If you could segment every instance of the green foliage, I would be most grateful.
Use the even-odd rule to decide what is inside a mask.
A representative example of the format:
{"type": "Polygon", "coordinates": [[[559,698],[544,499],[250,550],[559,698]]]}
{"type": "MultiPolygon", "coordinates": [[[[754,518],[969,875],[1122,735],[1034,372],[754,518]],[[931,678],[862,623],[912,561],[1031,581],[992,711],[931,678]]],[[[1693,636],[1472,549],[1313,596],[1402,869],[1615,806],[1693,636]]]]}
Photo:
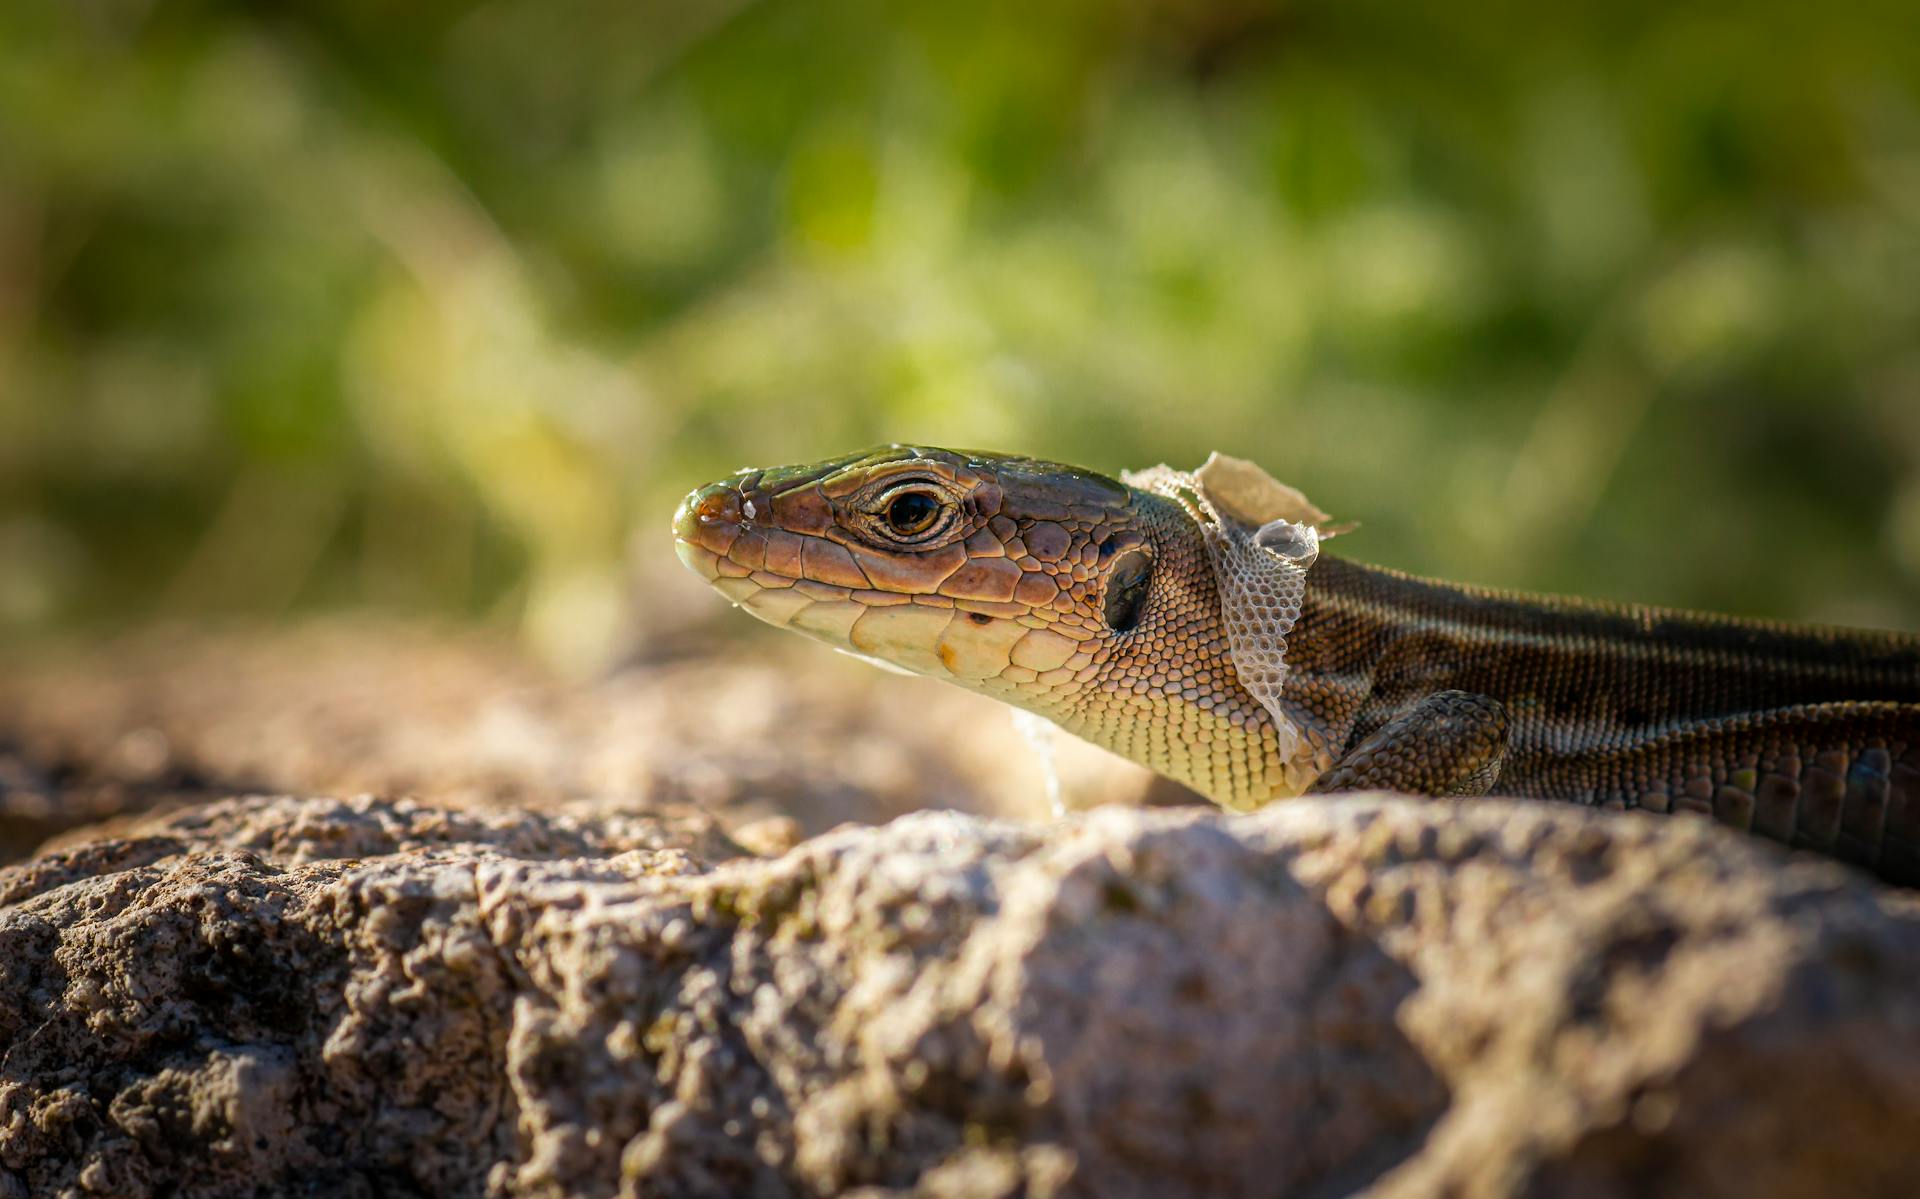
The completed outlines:
{"type": "Polygon", "coordinates": [[[1341,548],[1374,561],[1466,579],[1787,616],[1904,625],[1920,620],[1920,42],[1893,3],[1695,5],[1358,3],[883,4],[868,0],[567,0],[271,6],[181,0],[22,0],[0,7],[0,628],[369,601],[460,614],[519,614],[546,641],[617,622],[629,536],[643,572],[671,572],[666,511],[689,486],[745,463],[795,462],[886,439],[1017,449],[1105,468],[1198,461],[1213,447],[1251,456],[1366,530],[1341,548]]]}

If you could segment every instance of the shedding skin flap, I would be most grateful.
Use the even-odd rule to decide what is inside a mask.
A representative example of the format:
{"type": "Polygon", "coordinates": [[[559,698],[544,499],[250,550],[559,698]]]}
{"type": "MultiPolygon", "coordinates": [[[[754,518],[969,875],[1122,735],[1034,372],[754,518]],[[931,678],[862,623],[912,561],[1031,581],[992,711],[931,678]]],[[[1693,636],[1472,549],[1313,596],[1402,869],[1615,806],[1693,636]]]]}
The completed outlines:
{"type": "Polygon", "coordinates": [[[1282,758],[1301,775],[1301,787],[1320,769],[1296,721],[1281,701],[1287,676],[1286,638],[1301,614],[1307,572],[1317,559],[1321,528],[1331,518],[1297,490],[1278,481],[1252,462],[1215,453],[1196,473],[1179,472],[1163,465],[1124,476],[1128,484],[1180,501],[1202,530],[1216,577],[1229,649],[1241,684],[1274,719],[1282,758]]]}

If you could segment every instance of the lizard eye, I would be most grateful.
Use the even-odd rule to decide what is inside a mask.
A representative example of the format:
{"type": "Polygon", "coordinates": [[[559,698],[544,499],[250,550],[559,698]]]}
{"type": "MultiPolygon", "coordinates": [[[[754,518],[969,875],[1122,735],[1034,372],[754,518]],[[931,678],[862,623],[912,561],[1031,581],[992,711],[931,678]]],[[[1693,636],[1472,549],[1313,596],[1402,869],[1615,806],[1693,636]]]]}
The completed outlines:
{"type": "Polygon", "coordinates": [[[889,501],[884,511],[885,524],[893,534],[900,537],[910,537],[926,532],[940,515],[942,508],[941,500],[933,493],[922,490],[908,490],[896,493],[889,501]]]}

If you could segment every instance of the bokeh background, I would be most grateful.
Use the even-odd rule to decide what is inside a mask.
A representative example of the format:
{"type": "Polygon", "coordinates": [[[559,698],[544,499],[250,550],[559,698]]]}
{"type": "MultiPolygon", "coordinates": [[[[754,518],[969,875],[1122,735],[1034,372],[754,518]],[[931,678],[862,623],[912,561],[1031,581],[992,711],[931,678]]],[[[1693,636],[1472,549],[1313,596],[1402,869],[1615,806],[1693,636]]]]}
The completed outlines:
{"type": "Polygon", "coordinates": [[[1468,580],[1807,619],[1920,628],[1920,31],[1903,3],[1754,0],[1730,4],[1172,0],[969,4],[823,0],[524,0],[247,4],[197,0],[13,0],[0,6],[0,637],[20,639],[174,617],[271,619],[352,605],[497,623],[561,664],[588,669],[681,604],[665,520],[688,487],[742,465],[797,461],[891,439],[1021,450],[1112,470],[1230,450],[1256,459],[1362,530],[1338,548],[1376,562],[1468,580]]]}

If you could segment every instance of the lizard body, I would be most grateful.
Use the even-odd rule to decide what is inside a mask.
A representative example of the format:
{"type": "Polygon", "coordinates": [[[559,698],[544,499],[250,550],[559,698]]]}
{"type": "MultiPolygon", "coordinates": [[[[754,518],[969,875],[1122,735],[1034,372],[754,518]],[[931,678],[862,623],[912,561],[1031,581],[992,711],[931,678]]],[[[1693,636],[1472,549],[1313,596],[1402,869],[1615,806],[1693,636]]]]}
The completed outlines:
{"type": "Polygon", "coordinates": [[[1920,882],[1920,636],[1815,628],[1472,588],[1403,575],[1318,554],[1327,516],[1250,464],[1217,456],[1194,475],[1157,468],[1118,480],[1074,467],[1011,456],[895,446],[805,466],[745,472],[691,493],[675,517],[676,546],[685,563],[753,615],[895,668],[952,681],[1027,710],[1241,811],[1302,792],[1380,788],[1432,795],[1510,795],[1659,811],[1696,811],[1777,840],[1830,852],[1897,880],[1920,882]]]}

